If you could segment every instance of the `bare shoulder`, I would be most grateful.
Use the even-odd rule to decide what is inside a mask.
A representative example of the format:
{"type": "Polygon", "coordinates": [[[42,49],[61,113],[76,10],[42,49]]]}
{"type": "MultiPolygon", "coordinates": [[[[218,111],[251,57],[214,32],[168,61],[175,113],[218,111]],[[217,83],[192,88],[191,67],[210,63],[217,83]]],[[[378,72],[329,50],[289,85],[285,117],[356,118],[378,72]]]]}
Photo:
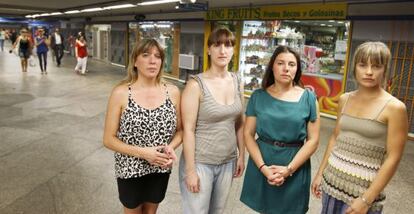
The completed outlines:
{"type": "Polygon", "coordinates": [[[390,111],[394,113],[401,112],[406,112],[406,106],[403,102],[391,95],[388,96],[390,96],[390,100],[386,108],[390,111]]]}
{"type": "Polygon", "coordinates": [[[352,95],[353,91],[349,92],[347,92],[342,94],[341,96],[340,94],[339,100],[339,104],[341,104],[341,105],[345,103],[345,102],[349,97],[350,96],[352,95]]]}
{"type": "Polygon", "coordinates": [[[200,88],[199,84],[195,79],[191,78],[192,79],[189,79],[186,83],[185,89],[187,90],[188,89],[192,91],[196,91],[200,92],[200,88]]]}
{"type": "Polygon", "coordinates": [[[126,84],[122,84],[114,87],[111,93],[111,99],[114,99],[118,101],[126,100],[126,99],[128,96],[128,85],[126,84]]]}
{"type": "Polygon", "coordinates": [[[180,95],[180,91],[178,87],[175,85],[168,83],[166,83],[167,90],[169,94],[175,97],[176,96],[180,95]]]}

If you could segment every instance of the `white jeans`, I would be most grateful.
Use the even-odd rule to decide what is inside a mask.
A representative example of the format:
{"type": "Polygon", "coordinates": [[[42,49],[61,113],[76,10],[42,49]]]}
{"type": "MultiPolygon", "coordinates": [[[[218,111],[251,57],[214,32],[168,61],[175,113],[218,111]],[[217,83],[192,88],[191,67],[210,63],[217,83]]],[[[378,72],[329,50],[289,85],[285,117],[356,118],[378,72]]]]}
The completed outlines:
{"type": "Polygon", "coordinates": [[[180,189],[182,197],[182,206],[184,214],[220,214],[224,213],[226,203],[231,187],[234,172],[236,165],[236,159],[220,165],[215,165],[196,163],[196,171],[200,179],[200,193],[193,193],[188,190],[185,183],[185,162],[182,154],[180,161],[179,168],[180,189]]]}
{"type": "Polygon", "coordinates": [[[75,70],[79,70],[82,69],[81,72],[83,74],[85,74],[87,62],[87,58],[89,57],[82,57],[84,58],[77,57],[77,64],[75,68],[75,70]]]}

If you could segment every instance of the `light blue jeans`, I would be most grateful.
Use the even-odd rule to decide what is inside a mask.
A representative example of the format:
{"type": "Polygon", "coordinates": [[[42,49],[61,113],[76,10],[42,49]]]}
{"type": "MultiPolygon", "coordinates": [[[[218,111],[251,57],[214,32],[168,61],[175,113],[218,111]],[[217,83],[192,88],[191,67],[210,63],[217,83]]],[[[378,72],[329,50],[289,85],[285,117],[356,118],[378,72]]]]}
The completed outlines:
{"type": "Polygon", "coordinates": [[[179,172],[180,188],[182,199],[183,214],[219,214],[224,213],[226,203],[230,190],[236,165],[236,159],[220,165],[215,165],[196,163],[196,170],[200,180],[200,193],[192,193],[187,189],[185,181],[185,162],[182,154],[181,155],[179,167],[179,172]]]}

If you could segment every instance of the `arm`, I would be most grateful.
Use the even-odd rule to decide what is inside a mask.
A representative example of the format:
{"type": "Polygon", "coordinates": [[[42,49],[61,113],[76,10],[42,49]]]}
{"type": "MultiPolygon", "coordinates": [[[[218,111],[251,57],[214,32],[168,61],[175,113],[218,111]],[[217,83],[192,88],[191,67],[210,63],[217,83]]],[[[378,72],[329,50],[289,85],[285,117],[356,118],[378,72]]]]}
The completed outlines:
{"type": "Polygon", "coordinates": [[[387,106],[383,113],[387,121],[388,128],[387,131],[386,157],[372,183],[363,195],[353,201],[350,207],[353,209],[347,209],[347,213],[366,213],[369,208],[368,204],[372,204],[376,198],[389,182],[395,173],[402,156],[405,144],[407,140],[408,126],[408,120],[406,107],[403,103],[397,100],[393,100],[387,106]]]}
{"type": "Polygon", "coordinates": [[[20,36],[18,36],[15,42],[15,43],[12,44],[12,49],[15,49],[17,45],[20,41],[20,36]]]}
{"type": "Polygon", "coordinates": [[[299,150],[295,156],[282,173],[282,176],[286,178],[292,174],[304,164],[311,156],[316,150],[318,147],[319,142],[320,120],[318,103],[316,100],[316,112],[317,116],[315,121],[313,122],[308,121],[307,128],[307,138],[304,144],[300,150],[299,150]]]}
{"type": "Polygon", "coordinates": [[[201,90],[198,84],[195,79],[190,79],[187,83],[182,95],[182,100],[181,105],[182,111],[186,114],[182,114],[183,126],[183,151],[185,162],[185,175],[186,183],[188,190],[195,193],[199,192],[200,187],[199,184],[199,178],[196,172],[195,161],[195,131],[198,112],[200,97],[201,99],[201,90]]]}
{"type": "Polygon", "coordinates": [[[78,48],[76,44],[75,47],[75,58],[78,58],[78,48]]]}
{"type": "Polygon", "coordinates": [[[180,109],[181,103],[181,97],[179,89],[174,85],[169,85],[167,90],[168,90],[172,101],[175,107],[177,114],[177,125],[176,132],[170,144],[169,145],[174,149],[178,148],[181,145],[182,141],[183,132],[182,128],[181,117],[181,107],[180,109]]]}
{"type": "Polygon", "coordinates": [[[158,147],[140,147],[127,144],[118,139],[116,135],[119,128],[120,118],[123,110],[127,104],[128,96],[128,89],[124,84],[115,88],[110,96],[106,115],[104,131],[103,142],[104,146],[116,152],[145,159],[151,164],[159,166],[165,165],[168,161],[168,156],[164,154],[157,151],[158,147]]]}
{"type": "Polygon", "coordinates": [[[168,146],[165,147],[165,152],[169,157],[170,161],[169,162],[165,167],[171,167],[173,163],[177,158],[174,150],[182,143],[182,136],[183,132],[182,130],[181,119],[180,104],[181,98],[179,89],[174,85],[167,85],[168,95],[169,93],[170,98],[172,101],[176,111],[177,122],[176,131],[171,141],[168,146]]]}
{"type": "MultiPolygon", "coordinates": [[[[245,168],[245,148],[243,134],[243,128],[245,120],[244,114],[245,113],[241,112],[239,117],[236,122],[235,127],[236,131],[237,143],[238,151],[239,151],[236,168],[235,170],[234,177],[241,177],[245,168]]],[[[240,100],[241,98],[242,107],[244,104],[244,98],[243,94],[244,88],[243,84],[240,84],[240,89],[241,95],[240,100]]]]}
{"type": "Polygon", "coordinates": [[[336,125],[327,145],[323,158],[321,162],[318,170],[314,178],[311,186],[311,190],[314,196],[318,197],[316,198],[321,198],[322,194],[321,196],[320,186],[323,172],[326,167],[328,163],[328,160],[336,142],[336,139],[339,134],[340,128],[339,123],[341,116],[342,109],[346,99],[347,99],[348,94],[344,94],[340,96],[337,112],[337,116],[336,125]]]}
{"type": "Polygon", "coordinates": [[[243,133],[244,133],[244,142],[251,159],[253,160],[257,167],[260,171],[267,179],[268,183],[271,185],[277,185],[283,180],[271,167],[267,166],[262,156],[258,145],[254,138],[256,133],[256,117],[254,116],[247,116],[245,121],[243,133]]]}

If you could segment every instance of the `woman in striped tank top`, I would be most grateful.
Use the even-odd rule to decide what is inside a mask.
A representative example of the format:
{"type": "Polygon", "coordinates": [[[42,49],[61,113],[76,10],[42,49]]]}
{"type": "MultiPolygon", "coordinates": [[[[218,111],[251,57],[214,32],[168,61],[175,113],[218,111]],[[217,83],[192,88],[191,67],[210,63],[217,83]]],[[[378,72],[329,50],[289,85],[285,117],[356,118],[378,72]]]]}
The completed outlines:
{"type": "Polygon", "coordinates": [[[337,123],[333,134],[330,139],[321,164],[312,184],[312,191],[317,198],[322,197],[322,214],[357,214],[364,213],[377,214],[382,212],[385,196],[382,192],[393,176],[399,164],[407,137],[408,127],[406,107],[403,103],[384,90],[382,86],[390,63],[391,55],[387,46],[380,42],[365,42],[356,49],[353,60],[353,72],[358,85],[357,90],[343,94],[340,98],[337,117],[337,123]]]}
{"type": "Polygon", "coordinates": [[[228,72],[227,68],[233,55],[235,39],[232,33],[227,28],[218,28],[212,32],[208,39],[209,69],[205,72],[195,76],[189,80],[183,94],[182,103],[184,132],[183,141],[183,154],[180,161],[180,187],[183,205],[183,213],[188,214],[219,214],[224,212],[225,205],[230,189],[233,177],[240,177],[244,170],[244,147],[242,135],[243,118],[242,111],[242,93],[237,76],[233,73],[228,72]]]}

